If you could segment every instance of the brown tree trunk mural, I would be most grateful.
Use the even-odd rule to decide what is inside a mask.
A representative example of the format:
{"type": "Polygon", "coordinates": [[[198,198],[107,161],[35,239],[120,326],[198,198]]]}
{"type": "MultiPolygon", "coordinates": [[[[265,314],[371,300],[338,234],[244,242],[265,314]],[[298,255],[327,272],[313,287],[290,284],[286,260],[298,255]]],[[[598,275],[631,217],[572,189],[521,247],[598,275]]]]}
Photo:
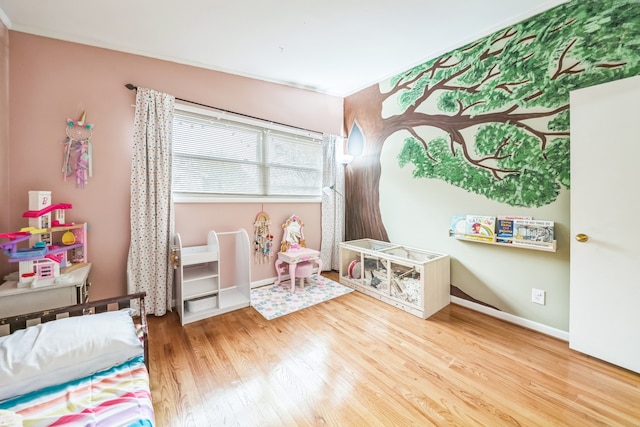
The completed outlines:
{"type": "Polygon", "coordinates": [[[385,241],[389,241],[387,232],[382,221],[379,205],[379,184],[381,173],[380,157],[384,139],[379,138],[383,134],[384,125],[382,118],[382,103],[383,97],[378,88],[374,85],[346,99],[345,106],[347,129],[351,129],[354,122],[358,123],[366,140],[362,155],[356,157],[346,169],[345,178],[345,211],[347,212],[345,224],[345,240],[368,238],[385,241]]]}

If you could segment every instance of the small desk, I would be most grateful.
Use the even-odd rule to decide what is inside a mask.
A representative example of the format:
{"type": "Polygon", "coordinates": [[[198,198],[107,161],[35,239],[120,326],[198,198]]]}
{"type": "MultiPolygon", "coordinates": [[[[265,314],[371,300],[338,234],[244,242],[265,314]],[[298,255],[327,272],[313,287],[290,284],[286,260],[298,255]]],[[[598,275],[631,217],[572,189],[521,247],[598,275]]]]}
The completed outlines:
{"type": "Polygon", "coordinates": [[[91,266],[90,262],[83,265],[75,265],[69,268],[69,272],[61,274],[57,284],[33,288],[29,287],[18,287],[18,281],[7,281],[0,285],[0,317],[6,317],[76,304],[84,303],[87,296],[87,280],[91,266]]]}
{"type": "Polygon", "coordinates": [[[322,270],[322,262],[320,258],[320,252],[312,249],[304,248],[296,248],[294,249],[290,249],[285,252],[278,252],[278,258],[275,263],[276,271],[277,269],[278,279],[274,284],[278,285],[281,281],[281,272],[282,274],[281,264],[286,262],[289,266],[289,271],[291,282],[291,291],[295,292],[295,284],[297,263],[315,263],[318,268],[318,282],[321,283],[320,273],[322,270]]]}

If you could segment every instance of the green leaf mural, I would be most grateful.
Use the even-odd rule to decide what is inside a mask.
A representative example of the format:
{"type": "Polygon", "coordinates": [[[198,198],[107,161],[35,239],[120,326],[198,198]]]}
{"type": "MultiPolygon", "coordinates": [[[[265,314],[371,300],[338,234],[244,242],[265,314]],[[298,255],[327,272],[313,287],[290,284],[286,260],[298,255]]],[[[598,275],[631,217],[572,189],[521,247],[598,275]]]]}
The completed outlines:
{"type": "Polygon", "coordinates": [[[398,158],[400,166],[413,165],[413,177],[438,179],[508,205],[528,207],[541,206],[554,202],[563,186],[569,189],[569,94],[572,90],[640,74],[640,2],[636,0],[574,0],[415,67],[391,79],[382,99],[395,96],[402,113],[385,119],[378,136],[384,139],[394,132],[405,129],[410,133],[398,158]],[[435,127],[448,136],[427,139],[422,136],[424,127],[435,127]]]}
{"type": "MultiPolygon", "coordinates": [[[[437,179],[507,205],[521,207],[540,207],[554,202],[562,189],[570,186],[569,151],[569,95],[572,90],[640,74],[640,0],[572,0],[404,72],[345,98],[345,128],[349,129],[357,122],[365,139],[364,151],[346,169],[348,186],[345,190],[346,223],[345,238],[349,240],[366,237],[382,240],[389,240],[380,209],[379,183],[382,172],[381,156],[385,142],[398,131],[408,135],[398,158],[399,165],[410,168],[415,179],[437,179]]],[[[608,145],[604,142],[593,148],[606,152],[608,145]]]]}

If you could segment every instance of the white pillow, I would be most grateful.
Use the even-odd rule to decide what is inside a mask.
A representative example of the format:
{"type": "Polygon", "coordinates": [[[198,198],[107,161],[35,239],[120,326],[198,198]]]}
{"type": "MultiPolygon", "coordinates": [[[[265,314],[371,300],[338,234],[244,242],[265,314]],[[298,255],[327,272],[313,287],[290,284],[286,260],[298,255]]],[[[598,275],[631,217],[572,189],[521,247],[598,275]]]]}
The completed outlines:
{"type": "Polygon", "coordinates": [[[112,367],[143,353],[143,348],[127,310],[120,310],[84,316],[64,318],[19,330],[8,336],[0,337],[0,400],[19,395],[86,376],[95,372],[112,367]]]}

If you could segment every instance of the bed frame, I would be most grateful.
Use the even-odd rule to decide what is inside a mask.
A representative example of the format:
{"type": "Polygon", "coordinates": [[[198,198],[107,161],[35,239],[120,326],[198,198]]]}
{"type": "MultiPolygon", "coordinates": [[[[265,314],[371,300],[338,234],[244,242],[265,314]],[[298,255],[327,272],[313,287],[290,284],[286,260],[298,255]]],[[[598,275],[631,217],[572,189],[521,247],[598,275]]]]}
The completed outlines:
{"type": "Polygon", "coordinates": [[[149,369],[148,330],[144,300],[146,292],[141,292],[124,296],[111,298],[90,302],[35,312],[14,316],[4,318],[0,318],[0,326],[9,325],[9,333],[25,328],[34,324],[43,323],[55,320],[62,317],[80,316],[118,310],[131,307],[131,302],[137,300],[140,312],[138,316],[134,316],[134,320],[139,321],[142,326],[144,350],[144,360],[148,371],[149,369]]]}

